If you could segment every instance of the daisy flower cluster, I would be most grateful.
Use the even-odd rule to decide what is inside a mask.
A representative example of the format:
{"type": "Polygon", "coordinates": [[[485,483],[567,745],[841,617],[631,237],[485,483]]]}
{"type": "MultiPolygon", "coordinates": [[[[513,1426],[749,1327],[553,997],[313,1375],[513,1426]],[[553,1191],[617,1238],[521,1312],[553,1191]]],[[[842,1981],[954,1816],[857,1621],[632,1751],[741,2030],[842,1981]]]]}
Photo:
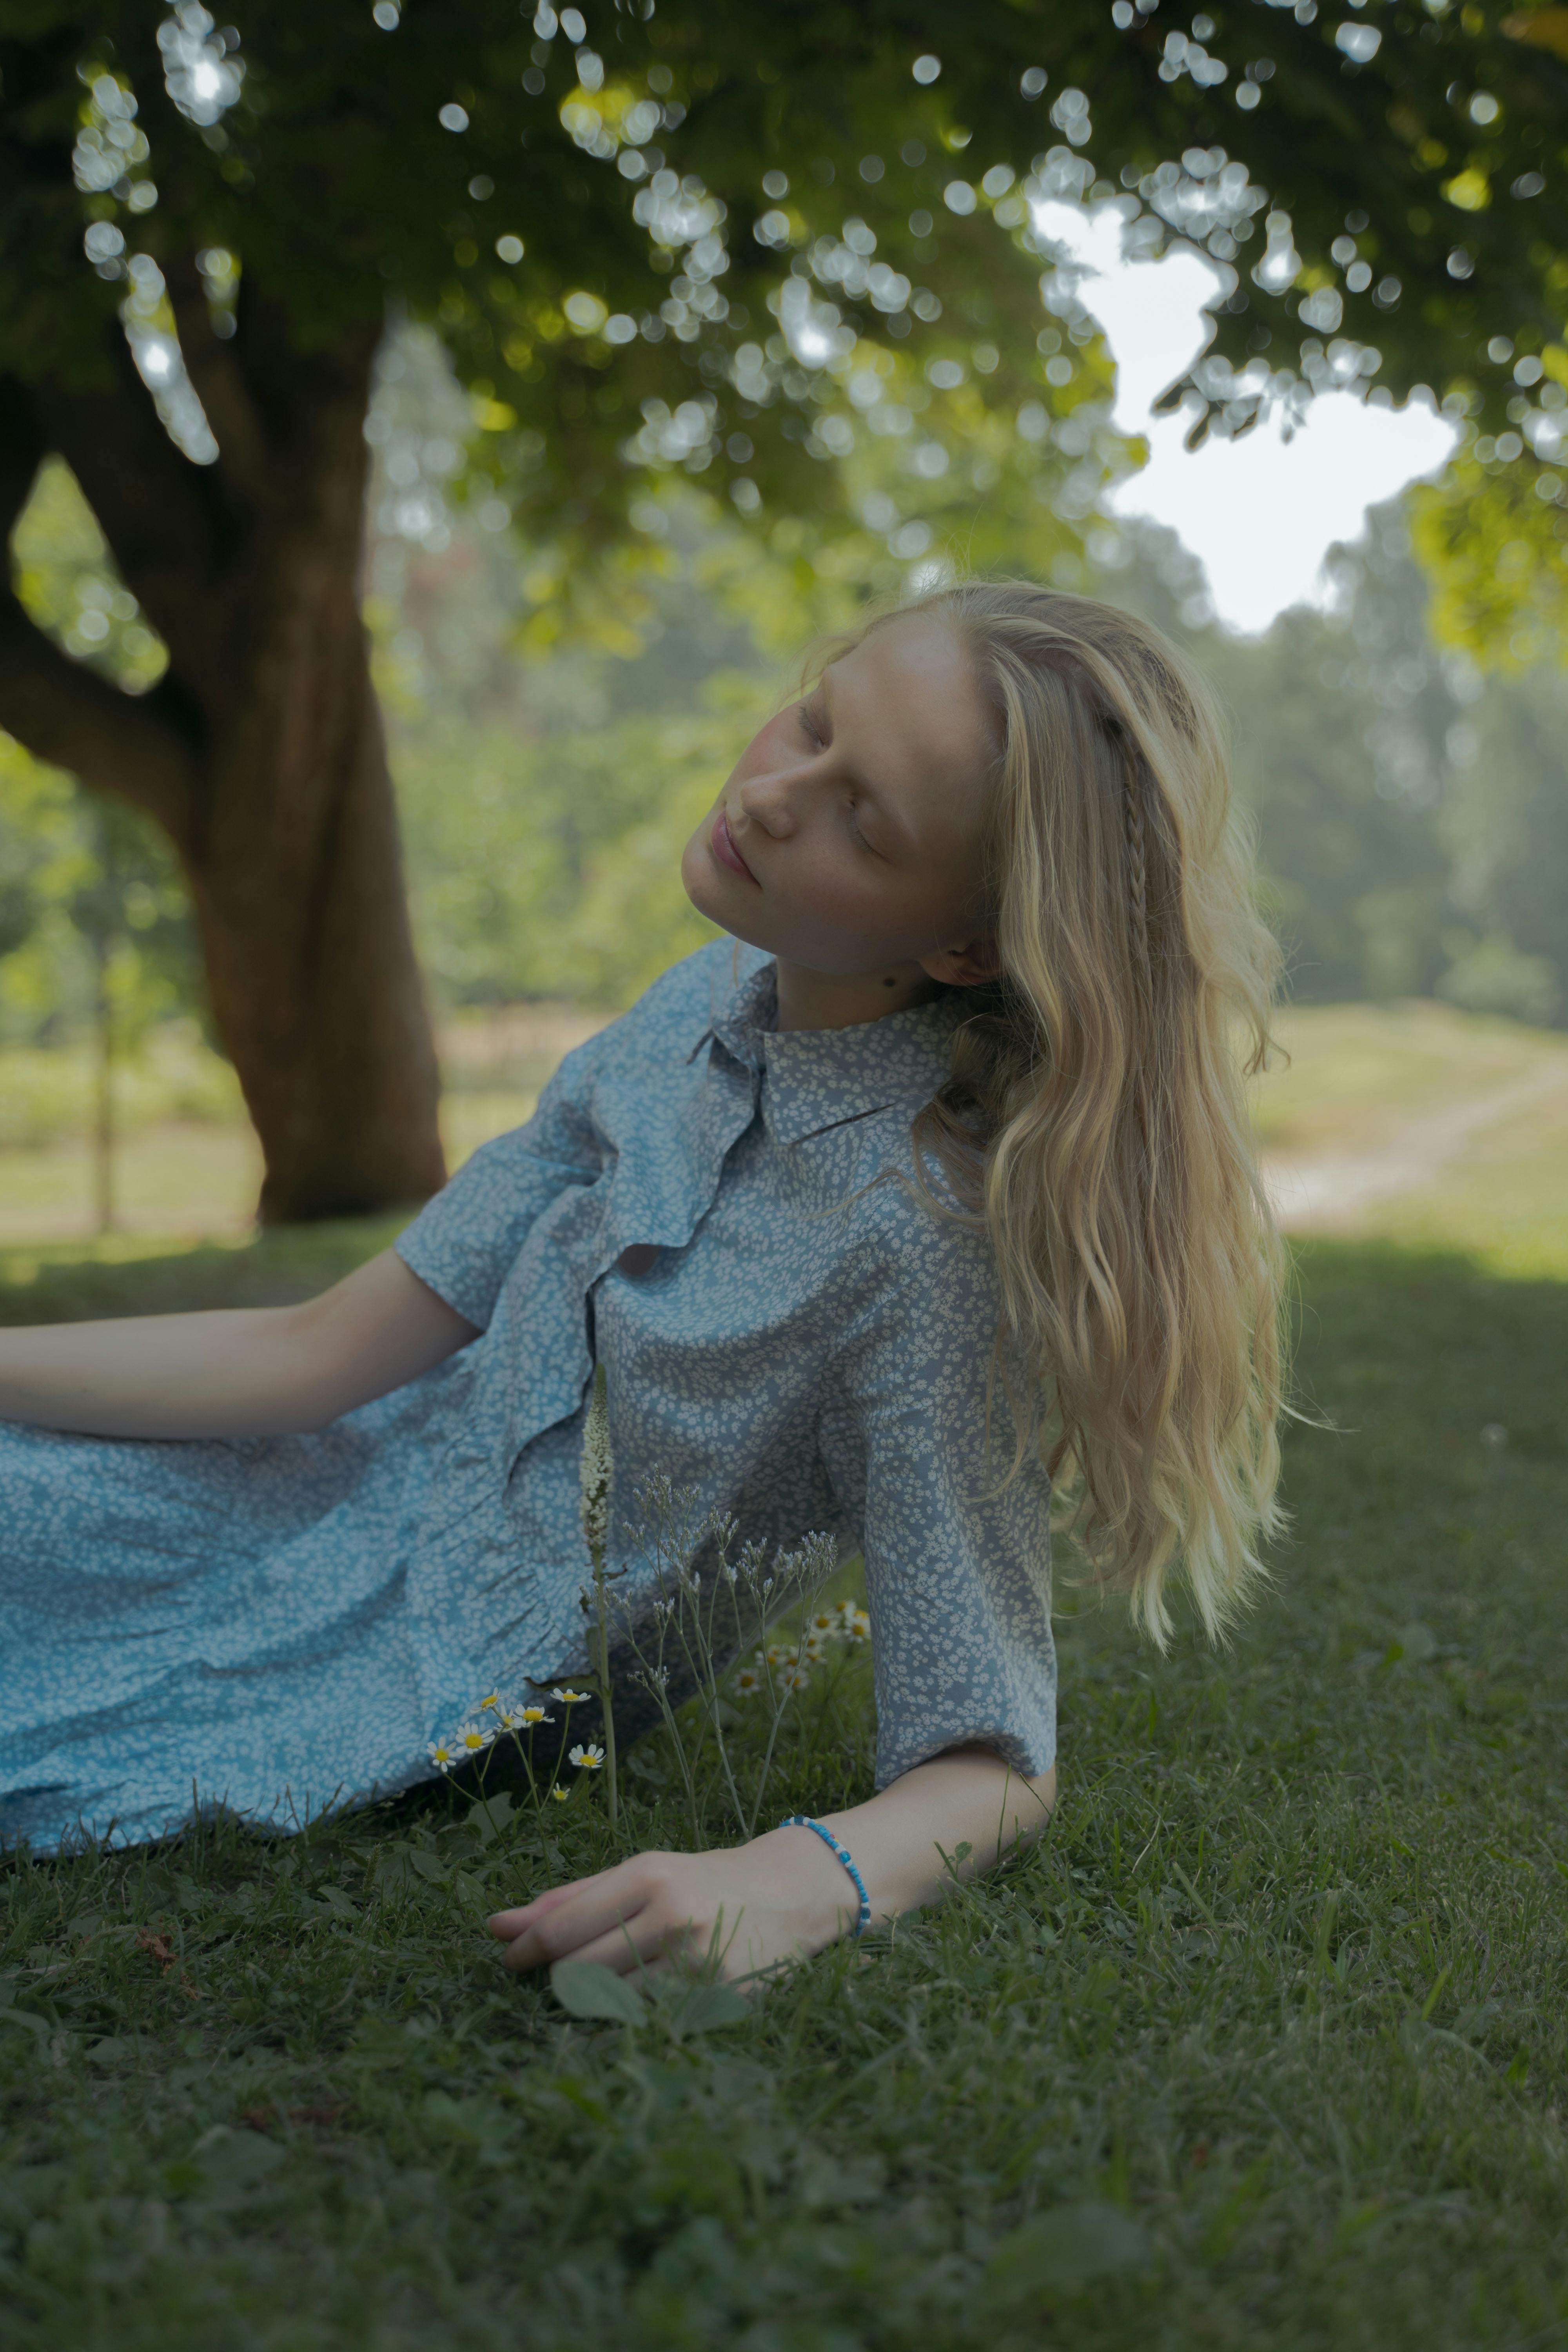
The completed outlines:
{"type": "Polygon", "coordinates": [[[850,1600],[835,1606],[825,1605],[816,1609],[807,1620],[804,1638],[795,1645],[777,1641],[755,1651],[753,1663],[739,1669],[734,1677],[735,1692],[743,1698],[763,1695],[771,1687],[795,1693],[808,1687],[814,1668],[826,1664],[832,1646],[844,1642],[861,1643],[870,1641],[869,1613],[850,1600]]]}
{"type": "MultiPolygon", "coordinates": [[[[452,1735],[428,1743],[430,1763],[442,1774],[486,1752],[497,1740],[510,1735],[516,1736],[552,1723],[556,1719],[545,1706],[533,1701],[510,1700],[493,1691],[476,1701],[468,1717],[452,1735]]],[[[567,1708],[584,1702],[588,1695],[567,1686],[555,1686],[550,1693],[551,1700],[567,1708]]],[[[595,1769],[604,1751],[579,1746],[572,1749],[570,1759],[574,1765],[588,1763],[595,1769]]]]}
{"type": "MultiPolygon", "coordinates": [[[[764,1650],[732,1680],[727,1664],[762,1637],[768,1623],[794,1606],[810,1612],[839,1565],[837,1541],[823,1532],[809,1534],[793,1550],[742,1538],[736,1520],[719,1510],[700,1511],[699,1496],[659,1475],[637,1490],[639,1524],[627,1531],[641,1549],[647,1570],[630,1585],[598,1595],[595,1621],[601,1679],[609,1682],[605,1628],[612,1612],[628,1678],[655,1701],[690,1813],[693,1844],[705,1844],[699,1781],[715,1778],[727,1795],[740,1835],[752,1837],[761,1818],[788,1696],[809,1677],[812,1663],[805,1637],[775,1668],[764,1650]],[[727,1695],[739,1685],[740,1691],[763,1690],[761,1755],[733,1748],[727,1695]],[[689,1693],[690,1712],[679,1711],[689,1693]]],[[[610,1714],[606,1708],[605,1780],[613,1786],[616,1758],[610,1714]]],[[[826,1612],[823,1635],[837,1639],[851,1630],[839,1612],[826,1612]]]]}

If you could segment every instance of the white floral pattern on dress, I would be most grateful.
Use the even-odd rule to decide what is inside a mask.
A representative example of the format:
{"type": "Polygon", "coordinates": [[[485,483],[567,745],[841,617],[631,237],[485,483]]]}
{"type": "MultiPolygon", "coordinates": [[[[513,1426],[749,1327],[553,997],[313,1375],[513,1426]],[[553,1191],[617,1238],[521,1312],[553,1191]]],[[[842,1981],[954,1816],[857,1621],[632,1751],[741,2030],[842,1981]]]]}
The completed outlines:
{"type": "Polygon", "coordinates": [[[984,1742],[1031,1773],[1054,1760],[1056,1675],[1049,1619],[1047,1482],[1037,1464],[999,1493],[1012,1420],[998,1398],[995,1458],[985,1457],[986,1385],[997,1290],[984,1238],[932,1214],[910,1188],[910,1120],[944,1076],[960,993],[848,1030],[774,1034],[772,961],[721,940],[671,969],[629,1012],[565,1059],[526,1126],[480,1150],[395,1244],[410,1268],[482,1333],[437,1370],[310,1436],[199,1444],[98,1440],[0,1424],[0,1832],[47,1851],[83,1829],[125,1841],[156,1835],[216,1802],[274,1827],[432,1775],[428,1748],[485,1690],[581,1664],[579,1446],[595,1358],[606,1365],[615,1469],[610,1556],[634,1601],[646,1567],[626,1537],[639,1484],[659,1471],[772,1543],[822,1528],[866,1558],[879,1722],[879,1785],[956,1742],[984,1742]]]}

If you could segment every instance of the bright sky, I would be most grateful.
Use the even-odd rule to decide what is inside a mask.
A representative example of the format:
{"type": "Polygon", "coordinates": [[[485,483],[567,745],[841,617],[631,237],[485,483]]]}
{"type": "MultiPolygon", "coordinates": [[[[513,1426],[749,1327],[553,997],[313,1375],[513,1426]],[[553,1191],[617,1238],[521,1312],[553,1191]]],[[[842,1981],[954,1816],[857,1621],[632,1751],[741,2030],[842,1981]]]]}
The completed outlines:
{"type": "Polygon", "coordinates": [[[1079,209],[1054,204],[1039,208],[1038,223],[1063,252],[1098,273],[1084,278],[1079,293],[1104,330],[1119,370],[1114,423],[1149,438],[1151,460],[1110,501],[1115,511],[1145,513],[1174,530],[1205,567],[1216,613],[1226,626],[1248,633],[1265,630],[1278,613],[1292,604],[1324,602],[1321,560],[1331,543],[1358,537],[1366,509],[1447,461],[1454,428],[1429,408],[1374,409],[1345,392],[1321,394],[1286,446],[1277,415],[1236,443],[1212,437],[1194,454],[1181,446],[1192,415],[1151,416],[1151,400],[1188,364],[1209,338],[1200,304],[1215,285],[1215,273],[1191,250],[1152,263],[1120,259],[1121,218],[1112,206],[1079,209]]]}

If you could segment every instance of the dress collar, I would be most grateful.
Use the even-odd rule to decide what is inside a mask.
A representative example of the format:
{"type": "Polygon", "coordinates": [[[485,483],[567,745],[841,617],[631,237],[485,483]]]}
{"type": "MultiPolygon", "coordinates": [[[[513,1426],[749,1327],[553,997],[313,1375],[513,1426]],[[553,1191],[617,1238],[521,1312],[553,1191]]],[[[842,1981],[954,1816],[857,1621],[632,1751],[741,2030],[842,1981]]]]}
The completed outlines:
{"type": "Polygon", "coordinates": [[[773,1141],[785,1145],[874,1111],[895,1108],[912,1118],[950,1075],[952,1034],[964,1015],[963,991],[951,990],[936,1000],[847,1028],[773,1033],[776,1006],[775,963],[760,950],[742,945],[736,959],[734,984],[693,1046],[691,1059],[710,1036],[738,1060],[767,1074],[763,1095],[763,1118],[773,1141]]]}

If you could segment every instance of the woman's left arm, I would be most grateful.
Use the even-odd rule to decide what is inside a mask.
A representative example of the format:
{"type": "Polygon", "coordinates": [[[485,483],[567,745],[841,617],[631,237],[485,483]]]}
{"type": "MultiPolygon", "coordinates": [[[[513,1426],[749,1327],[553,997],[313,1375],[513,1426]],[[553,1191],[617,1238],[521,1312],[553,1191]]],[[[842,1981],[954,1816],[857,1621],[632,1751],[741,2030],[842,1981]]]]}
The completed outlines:
{"type": "MultiPolygon", "coordinates": [[[[819,1837],[799,1826],[772,1830],[742,1846],[698,1853],[646,1853],[490,1918],[490,1933],[506,1943],[505,1965],[521,1971],[567,1958],[601,1962],[623,1975],[669,1959],[701,1960],[717,1948],[723,1976],[739,1979],[822,1949],[853,1927],[858,1908],[856,1890],[841,1863],[819,1837]]],[[[1056,1796],[1055,1769],[1032,1779],[1021,1776],[989,1749],[964,1747],[912,1769],[863,1805],[821,1818],[853,1857],[868,1889],[873,1922],[937,1901],[952,1885],[1032,1843],[1049,1818],[1056,1796]]]]}

